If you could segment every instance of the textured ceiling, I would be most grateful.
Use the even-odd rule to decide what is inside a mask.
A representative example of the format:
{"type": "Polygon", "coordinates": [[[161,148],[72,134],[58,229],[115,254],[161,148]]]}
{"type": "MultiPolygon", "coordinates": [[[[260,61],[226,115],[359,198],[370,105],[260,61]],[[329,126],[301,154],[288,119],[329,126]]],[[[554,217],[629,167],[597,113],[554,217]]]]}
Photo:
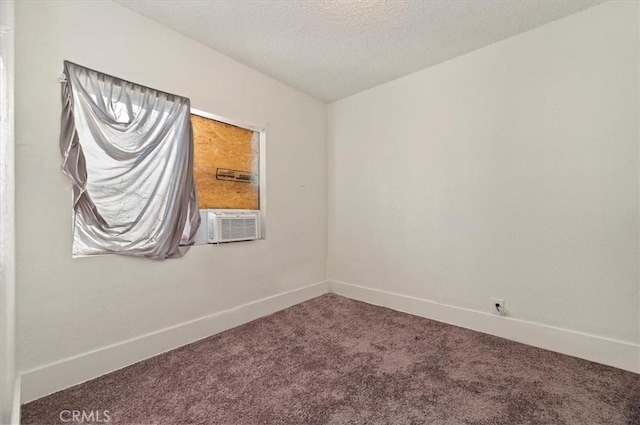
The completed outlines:
{"type": "Polygon", "coordinates": [[[317,0],[220,0],[216,1],[196,0],[169,1],[157,0],[115,0],[121,4],[183,34],[323,101],[333,101],[463,54],[603,2],[596,0],[445,0],[433,1],[317,0]]]}

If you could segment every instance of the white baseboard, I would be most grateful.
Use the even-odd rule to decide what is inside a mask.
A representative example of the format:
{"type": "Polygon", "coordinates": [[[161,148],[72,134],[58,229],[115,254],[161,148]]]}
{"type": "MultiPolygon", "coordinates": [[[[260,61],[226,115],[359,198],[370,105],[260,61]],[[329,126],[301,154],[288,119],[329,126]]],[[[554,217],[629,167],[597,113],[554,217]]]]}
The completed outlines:
{"type": "Polygon", "coordinates": [[[357,300],[474,330],[534,346],[639,373],[640,369],[640,345],[579,332],[506,317],[501,317],[473,310],[437,303],[433,301],[337,281],[316,283],[294,290],[258,300],[171,327],[75,356],[21,373],[17,379],[12,423],[19,424],[20,402],[25,403],[122,368],[140,361],[268,315],[329,292],[357,300]]]}
{"type": "Polygon", "coordinates": [[[328,283],[324,281],[258,300],[138,337],[75,356],[21,373],[21,389],[22,404],[97,377],[162,353],[213,335],[268,315],[324,294],[328,292],[328,283]]]}
{"type": "Polygon", "coordinates": [[[630,371],[640,374],[640,345],[589,334],[507,317],[496,316],[488,313],[447,305],[424,299],[361,286],[338,281],[329,281],[329,291],[333,293],[357,300],[474,330],[530,345],[630,371]]]}
{"type": "Polygon", "coordinates": [[[12,408],[11,415],[11,425],[19,425],[21,420],[21,379],[20,375],[16,375],[14,382],[14,388],[12,408]]]}

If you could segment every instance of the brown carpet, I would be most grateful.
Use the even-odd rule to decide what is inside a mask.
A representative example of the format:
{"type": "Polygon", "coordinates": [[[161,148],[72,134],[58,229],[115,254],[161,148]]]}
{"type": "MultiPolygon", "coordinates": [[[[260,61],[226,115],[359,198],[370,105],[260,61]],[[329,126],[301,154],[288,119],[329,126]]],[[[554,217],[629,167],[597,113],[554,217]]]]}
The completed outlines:
{"type": "Polygon", "coordinates": [[[111,424],[252,424],[577,424],[640,424],[640,375],[528,346],[495,337],[332,295],[325,295],[294,307],[27,404],[22,409],[23,424],[69,424],[69,412],[60,420],[62,410],[107,411],[111,424]]]}

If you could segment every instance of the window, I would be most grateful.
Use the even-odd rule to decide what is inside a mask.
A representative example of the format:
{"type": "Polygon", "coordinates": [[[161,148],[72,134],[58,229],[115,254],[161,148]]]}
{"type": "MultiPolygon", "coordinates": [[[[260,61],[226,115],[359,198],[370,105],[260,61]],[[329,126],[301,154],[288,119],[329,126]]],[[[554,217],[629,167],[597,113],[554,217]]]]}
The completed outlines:
{"type": "Polygon", "coordinates": [[[72,181],[74,222],[73,256],[81,256],[113,253],[162,259],[182,256],[193,243],[226,242],[264,238],[264,152],[265,132],[225,120],[207,113],[191,110],[189,99],[129,82],[65,61],[65,78],[63,82],[63,116],[61,132],[63,171],[72,181]],[[215,230],[216,239],[210,237],[215,230]]]}
{"type": "Polygon", "coordinates": [[[199,209],[243,209],[260,210],[259,189],[259,171],[260,133],[255,131],[219,121],[192,113],[191,120],[193,128],[194,154],[194,178],[198,194],[199,209]]]}
{"type": "Polygon", "coordinates": [[[191,121],[193,130],[194,152],[194,179],[198,195],[198,205],[201,212],[201,225],[195,240],[196,245],[207,243],[207,213],[211,211],[227,210],[237,212],[244,210],[258,211],[260,222],[260,238],[264,238],[264,145],[266,136],[264,131],[236,123],[212,114],[192,109],[191,121]]]}

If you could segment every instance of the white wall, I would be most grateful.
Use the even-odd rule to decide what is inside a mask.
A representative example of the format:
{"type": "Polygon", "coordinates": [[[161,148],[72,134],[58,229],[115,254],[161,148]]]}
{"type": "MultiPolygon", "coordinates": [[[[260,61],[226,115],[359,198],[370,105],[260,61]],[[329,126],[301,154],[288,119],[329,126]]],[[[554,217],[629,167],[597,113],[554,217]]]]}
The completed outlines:
{"type": "Polygon", "coordinates": [[[15,2],[3,0],[0,4],[0,424],[9,424],[12,420],[14,402],[15,368],[15,211],[14,134],[14,34],[15,2]]]}
{"type": "MultiPolygon", "coordinates": [[[[504,297],[509,315],[515,319],[625,342],[635,357],[640,340],[639,245],[639,3],[621,1],[604,4],[332,104],[329,110],[329,280],[351,284],[352,294],[377,291],[378,299],[391,292],[460,308],[457,312],[489,312],[489,297],[504,297]]],[[[640,358],[629,357],[626,364],[640,372],[640,358]]]]}
{"type": "MultiPolygon", "coordinates": [[[[31,1],[17,3],[16,68],[16,93],[17,193],[18,369],[27,375],[25,401],[69,383],[61,381],[66,370],[46,379],[46,366],[66,359],[247,303],[325,280],[327,224],[326,157],[326,105],[112,2],[31,1]],[[71,259],[71,197],[69,181],[62,174],[58,140],[61,105],[59,77],[65,59],[135,82],[191,98],[194,108],[267,129],[267,240],[255,242],[195,247],[183,258],[161,262],[117,256],[71,259]]],[[[85,366],[100,368],[95,360],[85,366]]]]}

